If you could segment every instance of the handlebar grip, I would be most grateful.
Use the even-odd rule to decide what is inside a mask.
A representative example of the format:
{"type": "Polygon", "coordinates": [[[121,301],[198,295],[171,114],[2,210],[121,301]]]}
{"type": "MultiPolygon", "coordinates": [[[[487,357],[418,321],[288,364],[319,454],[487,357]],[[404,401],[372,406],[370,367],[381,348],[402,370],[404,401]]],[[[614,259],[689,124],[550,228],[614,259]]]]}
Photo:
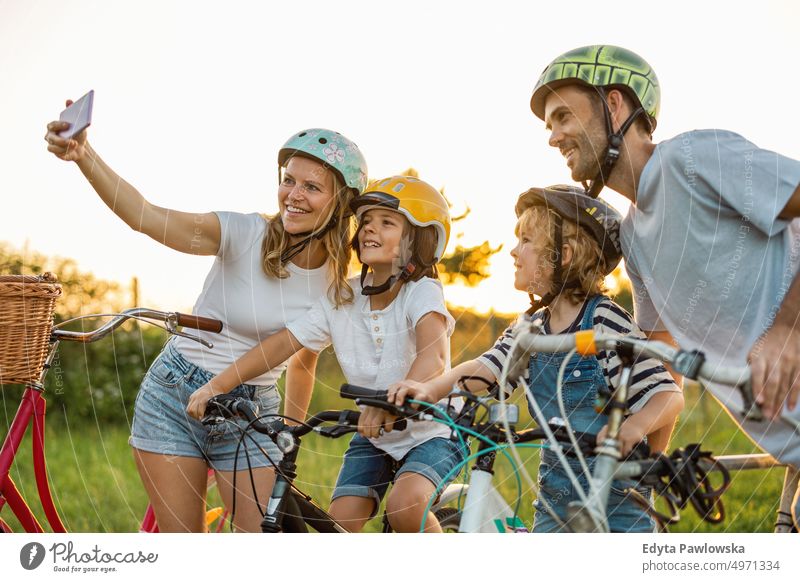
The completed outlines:
{"type": "Polygon", "coordinates": [[[378,400],[385,400],[388,395],[388,391],[377,391],[359,386],[350,384],[343,384],[340,389],[340,397],[349,399],[368,398],[378,400]]]}
{"type": "Polygon", "coordinates": [[[178,325],[195,329],[217,333],[221,332],[223,328],[223,323],[222,321],[210,318],[180,313],[176,313],[178,325]]]}

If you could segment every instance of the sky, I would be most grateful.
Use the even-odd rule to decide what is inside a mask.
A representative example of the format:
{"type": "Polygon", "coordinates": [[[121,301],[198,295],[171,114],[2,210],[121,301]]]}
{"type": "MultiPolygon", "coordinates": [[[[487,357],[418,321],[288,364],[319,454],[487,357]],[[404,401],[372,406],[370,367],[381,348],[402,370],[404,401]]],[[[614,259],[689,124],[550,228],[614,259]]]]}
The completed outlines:
{"type": "MultiPolygon", "coordinates": [[[[552,58],[570,49],[596,43],[618,44],[637,52],[655,68],[663,91],[656,142],[690,129],[717,127],[739,132],[759,146],[800,159],[799,50],[794,28],[800,20],[800,8],[793,2],[560,2],[402,2],[305,1],[301,3],[40,1],[0,0],[0,240],[49,255],[70,256],[95,275],[124,282],[139,276],[142,304],[169,309],[190,309],[213,259],[179,254],[127,229],[102,203],[75,166],[48,154],[43,138],[47,121],[57,119],[65,100],[95,89],[94,116],[88,139],[107,163],[155,204],[186,211],[224,210],[271,213],[277,211],[277,150],[292,133],[310,127],[329,127],[355,140],[367,157],[372,178],[392,175],[412,166],[435,187],[444,187],[456,214],[468,206],[473,213],[458,225],[450,245],[504,244],[492,263],[492,276],[475,289],[448,286],[445,297],[451,302],[480,310],[521,311],[529,300],[512,286],[513,208],[517,195],[532,186],[569,182],[568,170],[558,151],[548,146],[543,122],[533,116],[527,103],[539,74],[552,58]]],[[[628,206],[620,196],[608,192],[603,196],[624,211],[628,206]]]]}

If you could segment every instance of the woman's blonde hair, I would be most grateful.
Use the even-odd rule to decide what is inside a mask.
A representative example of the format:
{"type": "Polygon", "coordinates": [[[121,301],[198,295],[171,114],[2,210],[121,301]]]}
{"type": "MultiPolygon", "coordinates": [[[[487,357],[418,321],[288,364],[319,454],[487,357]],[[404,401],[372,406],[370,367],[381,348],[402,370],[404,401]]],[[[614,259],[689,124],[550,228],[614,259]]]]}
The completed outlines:
{"type": "MultiPolygon", "coordinates": [[[[333,200],[333,207],[319,226],[321,228],[329,222],[331,218],[335,218],[335,225],[324,234],[321,240],[327,256],[328,275],[331,282],[327,294],[337,307],[353,301],[354,293],[347,280],[351,249],[349,243],[351,237],[352,225],[349,209],[349,204],[353,196],[353,190],[344,185],[336,172],[331,172],[333,176],[333,187],[336,194],[333,200]]],[[[289,277],[289,273],[281,259],[282,255],[290,245],[290,239],[284,228],[280,212],[266,217],[268,227],[262,243],[262,267],[267,276],[283,279],[289,277]]]]}
{"type": "MultiPolygon", "coordinates": [[[[562,283],[576,282],[576,286],[566,286],[557,292],[578,303],[589,296],[605,292],[605,279],[606,265],[600,246],[592,236],[575,222],[561,218],[562,226],[562,244],[569,245],[572,251],[571,261],[562,267],[562,283]]],[[[560,218],[557,213],[542,206],[531,206],[520,215],[515,231],[517,235],[524,232],[544,243],[545,251],[542,255],[542,260],[554,268],[555,247],[554,224],[560,218]]]]}

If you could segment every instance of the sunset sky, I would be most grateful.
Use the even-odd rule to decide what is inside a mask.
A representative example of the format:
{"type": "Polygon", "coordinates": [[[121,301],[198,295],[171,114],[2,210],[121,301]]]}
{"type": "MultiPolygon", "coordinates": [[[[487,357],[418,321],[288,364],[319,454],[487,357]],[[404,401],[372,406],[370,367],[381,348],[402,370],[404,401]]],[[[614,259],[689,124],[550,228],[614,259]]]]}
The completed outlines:
{"type": "MultiPolygon", "coordinates": [[[[510,312],[524,308],[528,299],[512,288],[513,204],[518,193],[531,186],[570,181],[563,159],[548,143],[544,126],[527,107],[536,78],[550,59],[569,49],[593,43],[619,44],[637,52],[654,66],[662,85],[662,105],[656,141],[689,129],[718,127],[740,132],[758,145],[800,159],[800,114],[797,109],[800,81],[796,28],[800,15],[796,2],[679,2],[663,3],[406,2],[390,4],[363,2],[244,3],[0,1],[0,165],[0,239],[15,246],[75,258],[82,267],[102,277],[127,281],[136,274],[141,280],[142,303],[173,309],[190,309],[212,259],[180,255],[128,230],[100,201],[75,166],[48,155],[43,138],[46,123],[58,117],[65,100],[95,89],[94,121],[88,138],[105,160],[155,204],[182,210],[276,211],[277,150],[293,131],[318,126],[336,129],[358,143],[368,159],[371,177],[383,177],[413,165],[424,179],[445,190],[458,212],[469,205],[473,214],[459,225],[463,244],[505,245],[492,264],[492,277],[475,290],[448,287],[447,299],[459,305],[510,312]]],[[[618,195],[605,196],[622,210],[627,208],[618,195]]]]}

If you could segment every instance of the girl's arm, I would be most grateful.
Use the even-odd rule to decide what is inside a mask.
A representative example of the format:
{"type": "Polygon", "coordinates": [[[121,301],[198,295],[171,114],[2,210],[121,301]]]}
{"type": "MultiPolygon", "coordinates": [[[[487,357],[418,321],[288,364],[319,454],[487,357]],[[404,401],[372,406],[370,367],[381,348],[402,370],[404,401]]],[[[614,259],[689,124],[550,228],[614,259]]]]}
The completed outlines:
{"type": "Polygon", "coordinates": [[[314,386],[316,365],[318,360],[318,353],[314,352],[309,349],[303,348],[289,360],[286,375],[286,389],[284,407],[284,415],[288,417],[287,424],[296,424],[291,419],[303,421],[307,413],[314,386]]]}
{"type": "MultiPolygon", "coordinates": [[[[410,379],[403,380],[389,388],[389,401],[399,406],[404,402],[406,398],[435,403],[444,398],[451,392],[455,383],[463,376],[474,376],[482,378],[493,384],[496,380],[492,370],[476,359],[463,362],[443,375],[433,378],[425,382],[420,382],[410,379]]],[[[468,381],[464,384],[469,391],[476,393],[486,389],[487,385],[479,381],[468,381]]]]}
{"type": "Polygon", "coordinates": [[[303,348],[290,331],[284,329],[268,337],[191,395],[187,408],[188,414],[199,420],[204,416],[207,401],[215,395],[229,392],[239,385],[268,371],[285,361],[303,348]]]}
{"type": "Polygon", "coordinates": [[[59,136],[58,132],[69,126],[66,122],[54,121],[47,125],[48,150],[64,161],[74,161],[104,203],[133,230],[143,233],[159,243],[181,252],[197,255],[217,255],[221,241],[221,227],[217,214],[181,212],[156,206],[147,201],[137,189],[123,179],[103,161],[88,142],[86,130],[68,140],[59,136]]]}
{"type": "MultiPolygon", "coordinates": [[[[653,395],[647,402],[641,410],[628,417],[621,425],[619,436],[623,455],[627,455],[633,447],[647,435],[667,427],[672,427],[684,406],[683,392],[660,392],[653,395]]],[[[597,439],[598,443],[604,439],[608,428],[606,424],[599,433],[597,439]]]]}

